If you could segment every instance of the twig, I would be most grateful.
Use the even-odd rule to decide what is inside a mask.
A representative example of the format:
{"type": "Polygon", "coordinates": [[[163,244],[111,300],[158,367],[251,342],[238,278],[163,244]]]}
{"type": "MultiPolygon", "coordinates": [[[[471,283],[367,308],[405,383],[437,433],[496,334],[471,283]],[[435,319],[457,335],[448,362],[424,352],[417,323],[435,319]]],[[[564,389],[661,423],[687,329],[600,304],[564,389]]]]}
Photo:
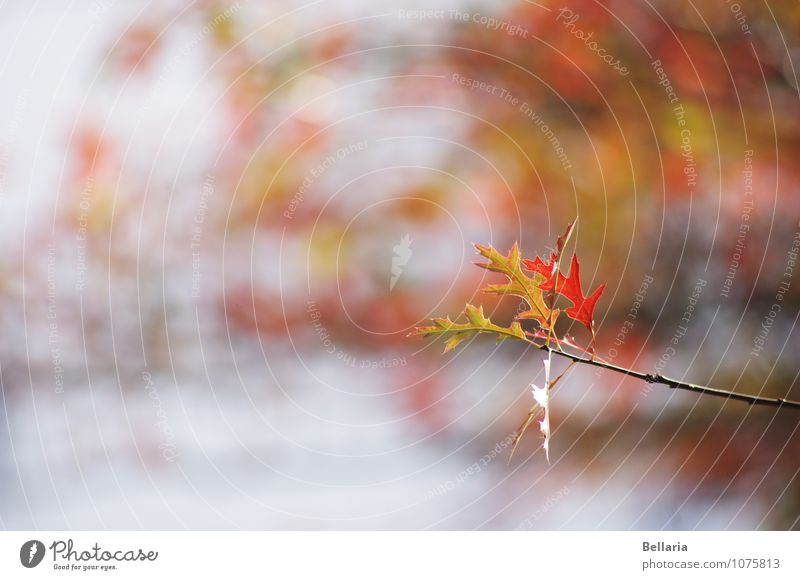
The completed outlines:
{"type": "Polygon", "coordinates": [[[775,407],[800,409],[800,401],[795,401],[782,398],[774,398],[738,393],[732,391],[694,384],[680,381],[656,374],[647,374],[611,364],[595,358],[589,359],[558,349],[552,348],[545,344],[540,344],[530,340],[525,341],[542,350],[551,352],[570,359],[575,362],[595,366],[640,379],[649,383],[662,384],[671,388],[746,402],[751,405],[771,406],[775,407]]]}

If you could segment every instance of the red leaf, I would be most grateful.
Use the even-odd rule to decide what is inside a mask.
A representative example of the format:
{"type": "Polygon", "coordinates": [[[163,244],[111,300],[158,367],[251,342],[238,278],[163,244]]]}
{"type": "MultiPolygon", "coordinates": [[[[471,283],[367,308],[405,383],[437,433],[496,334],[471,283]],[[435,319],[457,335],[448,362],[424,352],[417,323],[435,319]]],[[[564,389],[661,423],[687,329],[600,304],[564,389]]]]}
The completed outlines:
{"type": "Polygon", "coordinates": [[[546,291],[552,290],[553,286],[553,276],[555,272],[557,257],[555,253],[552,253],[549,264],[545,264],[538,255],[535,260],[522,260],[523,265],[527,270],[532,271],[541,275],[545,278],[545,282],[538,285],[539,289],[546,291]]]}
{"type": "Polygon", "coordinates": [[[556,290],[561,295],[568,299],[573,303],[573,307],[565,310],[565,313],[571,318],[581,323],[592,332],[593,316],[593,312],[597,301],[605,288],[605,284],[600,285],[590,296],[586,297],[583,294],[579,277],[579,263],[575,254],[573,254],[569,273],[566,278],[559,272],[558,276],[559,280],[556,290]]]}
{"type": "MultiPolygon", "coordinates": [[[[535,260],[522,260],[523,266],[530,271],[536,272],[544,277],[545,281],[537,287],[542,290],[550,292],[553,288],[553,279],[556,272],[560,257],[566,243],[571,235],[577,219],[569,223],[562,235],[557,238],[557,250],[551,253],[550,261],[546,264],[537,256],[535,260]]],[[[559,272],[559,284],[563,283],[564,277],[559,272]]]]}
{"type": "Polygon", "coordinates": [[[538,257],[534,260],[522,260],[526,269],[539,273],[547,279],[538,286],[542,291],[552,291],[554,287],[554,281],[557,275],[558,282],[555,286],[557,293],[572,302],[573,306],[564,311],[569,317],[581,323],[592,331],[593,312],[597,301],[605,288],[604,284],[600,286],[589,296],[584,297],[579,278],[579,263],[577,257],[573,254],[569,273],[566,277],[560,272],[556,272],[557,255],[553,253],[550,258],[550,262],[546,264],[538,257]]]}
{"type": "Polygon", "coordinates": [[[573,229],[576,223],[578,218],[576,216],[576,219],[569,223],[565,229],[564,233],[557,239],[557,248],[556,259],[558,259],[566,243],[571,235],[573,229]]]}

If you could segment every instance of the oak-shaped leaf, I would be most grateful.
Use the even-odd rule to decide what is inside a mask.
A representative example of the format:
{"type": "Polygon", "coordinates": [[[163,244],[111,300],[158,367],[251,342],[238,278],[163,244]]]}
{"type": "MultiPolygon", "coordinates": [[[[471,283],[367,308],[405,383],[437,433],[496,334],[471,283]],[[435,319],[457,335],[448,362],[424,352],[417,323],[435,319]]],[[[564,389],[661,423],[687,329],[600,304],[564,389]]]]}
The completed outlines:
{"type": "Polygon", "coordinates": [[[467,303],[464,313],[468,322],[461,323],[452,321],[449,317],[432,319],[433,326],[418,327],[408,335],[427,336],[447,335],[444,352],[450,351],[463,341],[480,333],[494,333],[498,341],[510,339],[526,340],[526,336],[519,322],[513,322],[510,327],[505,327],[494,324],[490,319],[485,316],[482,306],[477,307],[467,303]]]}
{"type": "Polygon", "coordinates": [[[484,288],[484,292],[502,295],[512,295],[522,298],[527,304],[528,308],[517,315],[517,319],[535,319],[542,328],[549,328],[553,322],[556,312],[552,312],[545,303],[540,285],[547,279],[539,273],[535,272],[532,278],[522,270],[522,261],[517,243],[514,243],[508,254],[504,255],[491,246],[483,246],[475,243],[475,248],[480,255],[487,259],[489,263],[475,263],[479,266],[493,272],[501,273],[508,278],[508,282],[503,284],[491,284],[484,288]]]}
{"type": "Polygon", "coordinates": [[[522,264],[527,270],[535,273],[541,276],[545,280],[539,285],[539,289],[543,291],[553,291],[555,275],[558,269],[558,257],[556,253],[551,253],[550,259],[547,264],[538,256],[533,260],[522,259],[522,264]]]}
{"type": "Polygon", "coordinates": [[[566,309],[566,314],[571,318],[581,323],[593,332],[593,314],[596,303],[605,288],[605,283],[598,286],[593,293],[588,296],[584,296],[581,286],[579,271],[579,263],[575,254],[573,254],[569,274],[564,280],[563,287],[557,289],[558,292],[573,303],[573,307],[566,309]]]}
{"type": "Polygon", "coordinates": [[[563,250],[570,238],[572,234],[578,218],[569,223],[562,235],[557,238],[557,249],[551,253],[550,260],[546,265],[539,256],[532,260],[523,259],[522,263],[525,268],[538,274],[544,278],[545,282],[538,287],[545,291],[551,291],[553,288],[553,278],[561,263],[560,260],[563,250]]]}
{"type": "Polygon", "coordinates": [[[564,276],[557,268],[557,259],[555,254],[551,254],[550,262],[546,264],[537,256],[535,260],[522,260],[525,268],[545,278],[544,282],[539,285],[539,289],[543,291],[551,291],[555,288],[556,293],[569,300],[573,305],[565,310],[566,315],[579,322],[593,332],[593,314],[596,303],[605,288],[605,284],[598,286],[590,296],[584,296],[580,281],[580,268],[577,256],[573,253],[568,275],[564,276]]]}

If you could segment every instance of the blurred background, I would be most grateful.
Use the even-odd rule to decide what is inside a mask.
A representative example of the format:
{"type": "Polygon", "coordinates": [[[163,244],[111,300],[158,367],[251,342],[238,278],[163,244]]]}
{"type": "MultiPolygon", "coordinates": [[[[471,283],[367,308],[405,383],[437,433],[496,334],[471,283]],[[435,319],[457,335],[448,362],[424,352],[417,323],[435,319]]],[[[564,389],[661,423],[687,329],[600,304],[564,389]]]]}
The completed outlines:
{"type": "Polygon", "coordinates": [[[126,2],[91,0],[57,4],[12,2],[0,20],[0,242],[0,527],[17,529],[800,529],[800,414],[678,392],[589,367],[573,369],[553,392],[550,464],[534,428],[509,462],[509,441],[532,405],[529,383],[542,380],[542,353],[485,337],[442,356],[443,344],[405,336],[432,316],[458,315],[467,301],[479,303],[500,323],[511,321],[518,303],[478,292],[494,275],[474,267],[473,243],[492,244],[504,251],[517,240],[526,256],[545,254],[568,222],[580,215],[576,241],[585,289],[608,284],[596,310],[599,356],[615,364],[742,392],[799,399],[800,229],[800,11],[796,2],[644,1],[270,1],[126,2]]]}

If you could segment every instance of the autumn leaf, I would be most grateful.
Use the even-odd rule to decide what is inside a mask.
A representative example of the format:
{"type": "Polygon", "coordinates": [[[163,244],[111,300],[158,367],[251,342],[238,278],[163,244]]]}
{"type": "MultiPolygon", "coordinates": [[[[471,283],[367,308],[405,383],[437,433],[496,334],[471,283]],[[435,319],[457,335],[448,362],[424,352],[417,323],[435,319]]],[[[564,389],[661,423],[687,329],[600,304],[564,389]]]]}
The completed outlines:
{"type": "Polygon", "coordinates": [[[518,319],[534,319],[544,328],[549,328],[555,317],[544,301],[540,285],[546,278],[537,272],[532,279],[522,269],[520,252],[516,242],[512,247],[507,256],[505,256],[492,247],[475,244],[475,248],[480,255],[489,260],[489,263],[475,263],[480,267],[503,274],[510,280],[504,284],[492,284],[484,288],[484,292],[505,295],[514,295],[524,299],[529,308],[516,315],[518,319]]]}
{"type": "Polygon", "coordinates": [[[523,260],[516,242],[505,256],[491,246],[475,245],[477,252],[488,261],[475,264],[484,269],[504,275],[509,280],[502,284],[491,284],[484,288],[484,292],[502,295],[512,295],[522,299],[525,306],[510,327],[495,325],[484,313],[482,308],[467,304],[464,312],[467,322],[456,322],[449,318],[434,318],[432,326],[420,327],[409,335],[446,337],[445,352],[452,350],[465,340],[481,333],[494,333],[497,340],[516,339],[548,351],[544,363],[545,373],[543,386],[531,384],[534,404],[513,440],[509,461],[529,426],[538,418],[539,431],[543,436],[543,447],[548,463],[551,434],[550,396],[552,389],[574,364],[575,360],[556,379],[551,379],[551,364],[553,351],[565,356],[562,345],[591,355],[590,361],[594,361],[594,342],[593,311],[605,285],[601,285],[589,296],[584,296],[580,281],[580,268],[577,256],[573,253],[568,275],[561,274],[561,259],[576,224],[577,217],[557,240],[556,249],[552,251],[546,264],[539,256],[532,260],[523,260]],[[559,295],[573,304],[565,311],[568,316],[586,326],[592,334],[591,347],[581,347],[570,335],[556,335],[554,325],[559,312],[555,303],[559,295]],[[520,322],[530,318],[538,322],[538,326],[529,330],[523,329],[520,322]]]}
{"type": "Polygon", "coordinates": [[[553,288],[553,278],[560,265],[560,258],[564,248],[572,234],[578,218],[569,223],[562,235],[557,238],[557,250],[551,253],[549,264],[544,263],[538,255],[535,260],[529,260],[523,259],[522,263],[525,268],[538,274],[544,278],[545,282],[538,287],[545,291],[551,291],[553,288]]]}
{"type": "Polygon", "coordinates": [[[593,314],[596,303],[605,288],[605,284],[601,284],[590,296],[585,297],[582,292],[579,275],[579,263],[575,254],[573,254],[569,273],[564,282],[563,287],[557,288],[558,293],[565,297],[573,303],[573,307],[567,309],[565,312],[569,317],[581,323],[593,332],[593,314]]]}
{"type": "Polygon", "coordinates": [[[560,257],[562,251],[569,240],[578,221],[577,215],[575,219],[567,225],[563,234],[557,238],[557,257],[560,257]]]}
{"type": "Polygon", "coordinates": [[[539,285],[539,289],[543,291],[549,291],[553,290],[554,280],[558,265],[556,253],[552,253],[550,259],[549,263],[545,264],[538,255],[534,260],[522,260],[523,266],[528,270],[540,275],[544,278],[544,282],[539,285]]]}
{"type": "Polygon", "coordinates": [[[566,315],[581,323],[593,332],[593,314],[596,303],[605,288],[605,284],[601,285],[588,297],[584,296],[580,283],[579,270],[580,266],[576,255],[573,254],[568,275],[564,276],[557,268],[557,258],[554,252],[550,258],[550,262],[546,264],[537,256],[535,260],[522,260],[524,268],[546,278],[538,287],[543,291],[551,291],[555,288],[556,293],[571,301],[573,306],[565,310],[566,315]]]}
{"type": "Polygon", "coordinates": [[[590,296],[584,296],[581,288],[580,267],[577,256],[572,253],[572,262],[569,268],[569,274],[565,277],[559,272],[558,276],[559,280],[555,291],[571,302],[573,307],[565,310],[566,315],[582,324],[594,334],[594,308],[606,285],[602,283],[590,296]]]}
{"type": "Polygon", "coordinates": [[[512,338],[546,351],[547,355],[544,361],[544,384],[530,384],[533,403],[525,419],[516,431],[511,444],[510,461],[526,432],[537,421],[543,440],[542,445],[548,462],[551,437],[551,397],[557,384],[576,363],[588,364],[642,379],[650,383],[656,382],[674,388],[748,401],[752,404],[800,408],[800,401],[740,394],[721,389],[688,383],[619,367],[595,358],[595,332],[593,320],[595,306],[606,285],[601,283],[588,297],[584,295],[580,280],[580,266],[577,256],[573,252],[567,276],[561,272],[561,260],[576,222],[572,222],[558,239],[556,250],[551,252],[547,264],[539,256],[532,260],[522,260],[516,242],[506,256],[489,246],[475,246],[479,254],[489,261],[477,265],[493,272],[504,274],[509,279],[507,283],[487,286],[486,292],[521,297],[528,308],[508,327],[496,325],[485,316],[482,308],[467,304],[464,313],[468,322],[455,322],[448,318],[433,318],[433,326],[419,327],[408,336],[446,336],[445,353],[469,338],[481,333],[494,333],[498,341],[512,338]],[[559,311],[554,307],[558,296],[568,300],[572,305],[564,311],[568,317],[584,325],[593,334],[590,347],[582,347],[568,334],[559,335],[553,326],[559,311]],[[553,353],[572,360],[556,378],[551,379],[553,353]],[[520,320],[525,318],[536,319],[540,325],[528,330],[522,328],[520,320]],[[580,356],[563,350],[563,346],[580,351],[580,356]],[[522,271],[522,267],[532,273],[532,277],[522,271]]]}
{"type": "Polygon", "coordinates": [[[516,339],[526,341],[526,336],[519,322],[513,322],[510,327],[505,327],[494,324],[484,313],[482,308],[467,304],[464,313],[467,319],[466,323],[458,323],[446,318],[436,318],[432,320],[434,326],[419,327],[408,335],[425,336],[450,335],[445,345],[444,353],[450,351],[464,340],[480,333],[493,333],[497,335],[497,340],[516,339]]]}

